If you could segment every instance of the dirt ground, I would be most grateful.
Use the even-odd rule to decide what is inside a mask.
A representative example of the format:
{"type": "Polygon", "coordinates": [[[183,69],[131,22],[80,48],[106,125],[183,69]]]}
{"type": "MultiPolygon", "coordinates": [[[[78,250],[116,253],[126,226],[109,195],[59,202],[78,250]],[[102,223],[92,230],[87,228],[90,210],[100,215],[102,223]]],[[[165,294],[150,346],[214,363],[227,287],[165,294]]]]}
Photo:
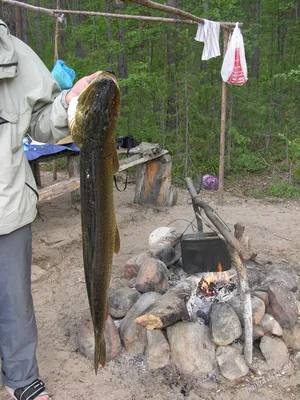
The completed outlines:
{"type": "MultiPolygon", "coordinates": [[[[71,206],[70,196],[66,195],[49,202],[39,204],[40,218],[33,223],[33,262],[45,271],[43,277],[32,285],[39,333],[38,357],[41,376],[45,381],[53,400],[79,399],[134,400],[154,399],[173,400],[187,399],[191,400],[208,399],[220,400],[235,399],[300,399],[300,373],[297,367],[292,367],[281,377],[267,376],[267,381],[259,388],[247,393],[254,383],[260,381],[260,377],[251,377],[231,384],[223,380],[216,380],[214,375],[197,379],[182,376],[175,368],[171,367],[152,373],[147,372],[142,357],[130,357],[124,353],[111,362],[95,376],[92,363],[77,351],[76,336],[81,315],[88,306],[83,272],[81,242],[80,212],[71,206]]],[[[239,219],[244,222],[254,247],[259,253],[258,260],[288,263],[300,275],[300,263],[298,258],[300,230],[300,203],[285,201],[265,201],[234,195],[231,190],[231,195],[225,195],[225,205],[217,206],[217,193],[205,192],[202,196],[213,206],[231,228],[239,219]]],[[[121,253],[114,258],[112,288],[121,287],[127,283],[122,276],[122,266],[129,257],[147,249],[148,236],[155,228],[169,224],[183,230],[194,217],[192,208],[188,201],[187,191],[180,190],[177,206],[169,209],[160,209],[144,207],[133,204],[134,186],[130,185],[125,192],[115,192],[116,211],[121,240],[121,253]]],[[[2,389],[0,393],[1,400],[8,398],[2,389]]]]}

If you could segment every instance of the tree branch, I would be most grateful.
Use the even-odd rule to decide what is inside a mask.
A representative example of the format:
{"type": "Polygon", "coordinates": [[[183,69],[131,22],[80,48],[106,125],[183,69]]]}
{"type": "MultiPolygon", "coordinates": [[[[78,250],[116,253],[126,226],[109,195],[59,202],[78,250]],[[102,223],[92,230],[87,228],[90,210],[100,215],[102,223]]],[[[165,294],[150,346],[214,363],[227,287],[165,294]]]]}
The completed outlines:
{"type": "MultiPolygon", "coordinates": [[[[13,0],[0,0],[0,2],[8,4],[12,6],[23,8],[31,11],[43,13],[51,16],[55,18],[63,14],[70,15],[75,15],[96,16],[110,18],[125,19],[140,20],[156,22],[188,24],[193,24],[202,23],[203,19],[184,12],[178,9],[173,9],[191,16],[194,18],[188,17],[188,20],[181,20],[170,18],[157,17],[147,16],[134,15],[120,14],[100,12],[87,11],[75,10],[53,9],[35,6],[17,1],[13,0]]],[[[221,25],[224,29],[234,28],[235,24],[230,22],[222,22],[221,25]]],[[[155,5],[157,3],[149,2],[155,5]]],[[[169,11],[167,11],[171,14],[175,14],[169,11]]],[[[182,16],[182,14],[176,14],[182,16]]],[[[138,4],[135,0],[134,2],[138,4]]]]}
{"type": "MultiPolygon", "coordinates": [[[[184,11],[178,8],[176,8],[158,3],[148,0],[128,0],[129,1],[136,4],[146,6],[144,7],[150,8],[168,13],[168,14],[172,14],[180,16],[202,24],[204,23],[204,19],[196,16],[190,13],[184,11]]],[[[233,28],[235,27],[235,23],[229,22],[220,22],[220,26],[225,29],[233,28]]],[[[121,0],[121,2],[125,2],[126,0],[121,0]]],[[[239,24],[240,27],[243,24],[239,24]]]]}

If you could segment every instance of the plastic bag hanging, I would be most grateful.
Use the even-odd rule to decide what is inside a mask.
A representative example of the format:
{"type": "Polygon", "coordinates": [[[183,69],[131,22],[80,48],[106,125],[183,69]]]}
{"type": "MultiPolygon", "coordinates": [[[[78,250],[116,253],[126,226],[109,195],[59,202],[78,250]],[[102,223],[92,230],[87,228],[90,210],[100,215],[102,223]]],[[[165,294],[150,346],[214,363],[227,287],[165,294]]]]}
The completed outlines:
{"type": "Polygon", "coordinates": [[[244,44],[243,37],[237,22],[234,30],[229,40],[228,47],[226,53],[224,57],[221,73],[222,79],[226,82],[233,85],[242,85],[248,80],[247,73],[247,67],[245,55],[244,44]]]}
{"type": "Polygon", "coordinates": [[[61,60],[57,60],[57,61],[51,73],[59,85],[62,90],[66,89],[70,89],[73,85],[73,82],[76,76],[76,74],[74,70],[66,66],[65,63],[61,60]]]}

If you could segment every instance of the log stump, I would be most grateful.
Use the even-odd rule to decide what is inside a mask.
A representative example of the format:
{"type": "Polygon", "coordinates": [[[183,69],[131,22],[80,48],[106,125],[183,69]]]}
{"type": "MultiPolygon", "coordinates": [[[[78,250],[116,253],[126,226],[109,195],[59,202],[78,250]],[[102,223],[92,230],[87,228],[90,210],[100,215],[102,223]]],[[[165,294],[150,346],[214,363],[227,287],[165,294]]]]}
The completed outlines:
{"type": "Polygon", "coordinates": [[[147,204],[155,206],[165,206],[167,207],[176,205],[177,199],[177,192],[176,188],[172,187],[171,180],[171,175],[172,163],[170,154],[167,154],[159,158],[137,166],[137,178],[134,202],[136,204],[147,204]]]}

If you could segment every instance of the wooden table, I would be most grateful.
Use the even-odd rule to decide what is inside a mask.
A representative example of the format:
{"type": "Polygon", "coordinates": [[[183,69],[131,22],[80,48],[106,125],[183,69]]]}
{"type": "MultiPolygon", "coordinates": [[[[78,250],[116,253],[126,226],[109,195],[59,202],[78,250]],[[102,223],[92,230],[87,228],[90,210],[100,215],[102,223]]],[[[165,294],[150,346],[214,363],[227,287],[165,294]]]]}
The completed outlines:
{"type": "MultiPolygon", "coordinates": [[[[171,206],[176,204],[177,196],[176,188],[171,187],[171,158],[167,149],[162,149],[156,144],[144,143],[130,150],[122,149],[117,150],[119,155],[123,154],[127,154],[127,158],[119,160],[120,164],[119,172],[124,171],[133,166],[137,166],[137,176],[134,203],[141,204],[150,204],[158,206],[171,206]]],[[[52,199],[70,191],[72,201],[76,202],[80,200],[80,195],[79,190],[80,184],[79,171],[80,161],[79,163],[80,156],[78,152],[66,150],[62,152],[50,155],[43,156],[30,162],[39,190],[39,201],[52,199]],[[40,172],[40,163],[53,161],[61,157],[68,157],[68,167],[69,179],[55,183],[50,186],[42,188],[40,172]]]]}

